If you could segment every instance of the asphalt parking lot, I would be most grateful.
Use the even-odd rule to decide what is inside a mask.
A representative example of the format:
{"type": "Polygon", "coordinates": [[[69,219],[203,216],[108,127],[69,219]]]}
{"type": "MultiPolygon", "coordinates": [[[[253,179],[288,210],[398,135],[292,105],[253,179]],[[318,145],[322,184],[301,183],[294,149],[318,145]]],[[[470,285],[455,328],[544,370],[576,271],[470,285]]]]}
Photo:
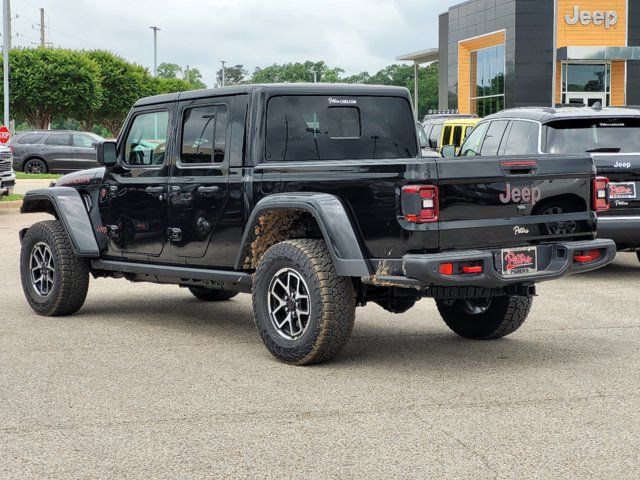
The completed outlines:
{"type": "Polygon", "coordinates": [[[86,303],[80,313],[68,318],[37,318],[26,305],[20,286],[18,229],[45,217],[0,210],[0,453],[0,478],[210,478],[233,477],[290,478],[640,478],[640,266],[635,255],[621,253],[613,265],[601,271],[541,285],[528,324],[509,338],[493,342],[470,342],[454,336],[440,319],[432,301],[424,300],[406,315],[394,316],[373,305],[358,310],[355,333],[344,352],[332,363],[305,368],[280,365],[263,347],[252,322],[250,299],[246,294],[220,305],[200,303],[184,289],[108,279],[93,280],[86,303]]]}

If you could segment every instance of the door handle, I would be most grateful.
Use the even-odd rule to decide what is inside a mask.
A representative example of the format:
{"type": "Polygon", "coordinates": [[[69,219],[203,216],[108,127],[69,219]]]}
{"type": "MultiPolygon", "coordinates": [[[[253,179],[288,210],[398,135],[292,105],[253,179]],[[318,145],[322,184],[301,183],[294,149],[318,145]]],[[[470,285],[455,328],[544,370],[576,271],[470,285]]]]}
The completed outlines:
{"type": "Polygon", "coordinates": [[[147,193],[154,194],[162,194],[164,191],[164,186],[148,186],[150,187],[146,187],[145,190],[147,193]]]}
{"type": "Polygon", "coordinates": [[[218,186],[202,186],[198,187],[197,191],[204,196],[210,196],[220,191],[220,187],[218,186]]]}

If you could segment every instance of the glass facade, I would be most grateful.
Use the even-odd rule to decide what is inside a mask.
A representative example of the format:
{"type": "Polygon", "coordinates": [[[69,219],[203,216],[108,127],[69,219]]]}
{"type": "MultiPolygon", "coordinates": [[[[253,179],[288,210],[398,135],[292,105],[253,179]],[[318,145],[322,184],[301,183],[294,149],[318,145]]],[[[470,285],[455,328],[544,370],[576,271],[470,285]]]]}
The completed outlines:
{"type": "Polygon", "coordinates": [[[505,70],[505,44],[500,44],[495,46],[490,47],[471,52],[470,59],[471,66],[470,71],[471,76],[470,81],[472,86],[471,91],[471,112],[483,117],[497,112],[504,109],[504,98],[505,88],[504,84],[505,70]]]}
{"type": "Polygon", "coordinates": [[[562,62],[562,103],[567,104],[574,103],[591,105],[595,99],[603,102],[605,106],[610,104],[611,63],[578,63],[562,62]],[[594,93],[602,94],[594,97],[594,93]],[[585,93],[585,95],[577,95],[580,93],[585,93]]]}

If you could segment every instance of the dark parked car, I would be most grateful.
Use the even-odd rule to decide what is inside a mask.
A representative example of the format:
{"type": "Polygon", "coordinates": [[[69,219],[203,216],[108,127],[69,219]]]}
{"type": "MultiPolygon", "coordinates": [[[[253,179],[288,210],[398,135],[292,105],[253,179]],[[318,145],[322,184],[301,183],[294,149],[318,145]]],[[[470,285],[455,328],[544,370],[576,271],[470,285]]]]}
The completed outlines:
{"type": "Polygon", "coordinates": [[[10,143],[13,150],[14,161],[13,165],[16,171],[23,171],[27,173],[67,173],[97,167],[95,145],[105,139],[95,134],[86,132],[66,131],[29,131],[16,134],[10,143]]]}
{"type": "MultiPolygon", "coordinates": [[[[598,237],[615,240],[618,250],[635,251],[640,259],[640,109],[633,107],[620,108],[612,107],[603,108],[598,105],[593,108],[579,107],[560,107],[556,108],[534,107],[505,110],[482,120],[461,148],[461,156],[494,155],[502,156],[547,154],[552,155],[573,155],[586,154],[592,156],[598,175],[609,178],[610,210],[598,212],[598,237]]],[[[564,211],[572,211],[573,204],[564,205],[564,211]]],[[[567,223],[566,227],[572,227],[573,223],[567,223]]],[[[448,156],[453,153],[449,147],[448,156]]]]}

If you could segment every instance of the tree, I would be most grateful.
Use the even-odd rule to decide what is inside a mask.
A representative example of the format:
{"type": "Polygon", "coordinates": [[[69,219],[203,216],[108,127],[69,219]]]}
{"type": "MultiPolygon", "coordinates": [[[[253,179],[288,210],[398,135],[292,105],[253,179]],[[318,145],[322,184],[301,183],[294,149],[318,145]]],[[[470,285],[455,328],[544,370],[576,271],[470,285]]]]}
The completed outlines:
{"type": "Polygon", "coordinates": [[[46,48],[21,48],[11,50],[10,57],[11,107],[14,115],[19,118],[23,118],[37,128],[46,128],[53,118],[77,118],[79,112],[95,109],[99,107],[102,96],[102,89],[100,79],[100,68],[96,63],[85,55],[76,51],[46,48]]]}
{"type": "MultiPolygon", "coordinates": [[[[414,72],[414,67],[410,65],[393,64],[382,69],[372,76],[367,72],[362,72],[355,75],[343,78],[343,81],[347,83],[355,83],[399,86],[408,88],[413,98],[415,85],[414,72]]],[[[418,74],[419,81],[418,86],[418,92],[419,96],[417,108],[419,118],[425,115],[428,109],[438,109],[438,62],[434,62],[426,67],[419,67],[418,74]]]]}
{"type": "Polygon", "coordinates": [[[186,80],[178,78],[171,78],[149,77],[146,82],[145,95],[146,96],[165,94],[178,92],[192,90],[193,86],[186,80]]]}
{"type": "Polygon", "coordinates": [[[198,68],[190,68],[184,70],[185,76],[184,74],[184,79],[191,84],[193,89],[203,89],[208,87],[202,80],[202,75],[198,68]]]}
{"type": "Polygon", "coordinates": [[[150,74],[144,67],[131,63],[116,55],[106,51],[95,50],[85,53],[88,57],[99,65],[101,74],[100,76],[102,97],[99,106],[95,109],[78,112],[77,119],[81,120],[83,130],[90,131],[96,123],[102,123],[114,137],[121,127],[129,110],[136,101],[145,94],[145,80],[150,74]]]}
{"type": "MultiPolygon", "coordinates": [[[[238,85],[245,83],[245,80],[248,75],[248,71],[241,64],[239,65],[225,67],[225,86],[238,85]]],[[[216,86],[222,86],[222,69],[219,69],[216,74],[216,86]]]]}
{"type": "Polygon", "coordinates": [[[162,78],[166,78],[170,79],[174,78],[178,78],[182,72],[182,68],[177,64],[164,62],[157,66],[157,71],[156,76],[162,78]]]}
{"type": "Polygon", "coordinates": [[[341,75],[345,71],[341,68],[337,67],[331,68],[326,65],[324,61],[316,62],[307,61],[303,63],[288,63],[280,65],[276,64],[263,68],[256,68],[251,78],[251,83],[289,83],[310,82],[314,82],[314,71],[318,82],[326,82],[333,83],[341,81],[341,75]]]}

